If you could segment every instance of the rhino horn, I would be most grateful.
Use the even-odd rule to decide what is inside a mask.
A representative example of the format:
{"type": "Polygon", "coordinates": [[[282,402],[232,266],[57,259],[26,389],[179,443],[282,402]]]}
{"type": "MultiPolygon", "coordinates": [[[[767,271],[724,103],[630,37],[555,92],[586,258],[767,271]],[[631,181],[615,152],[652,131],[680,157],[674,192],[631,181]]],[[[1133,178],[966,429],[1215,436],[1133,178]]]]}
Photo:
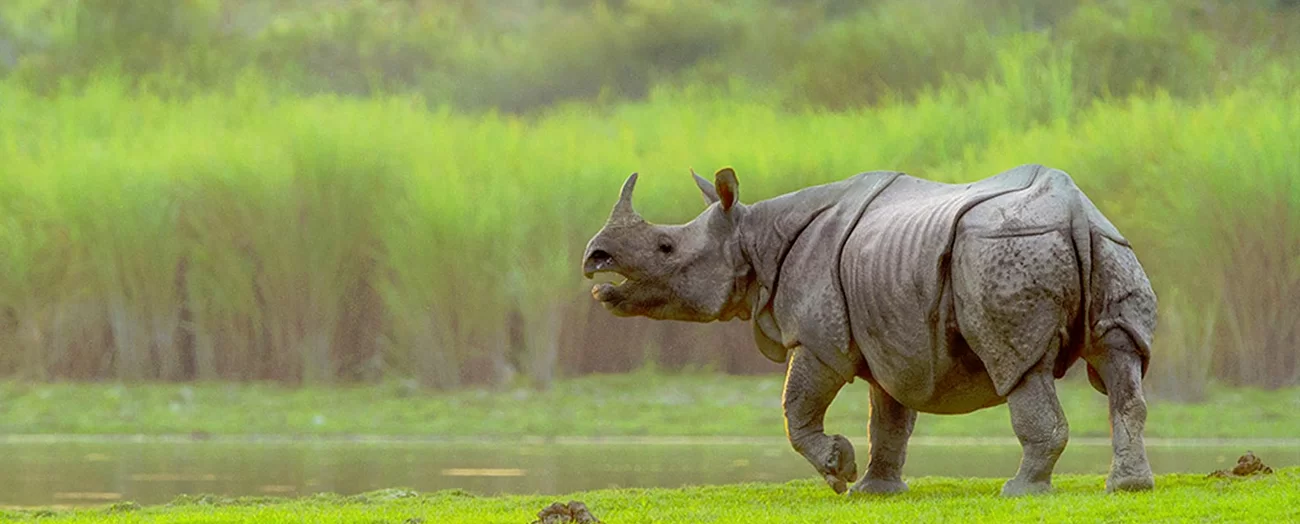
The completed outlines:
{"type": "Polygon", "coordinates": [[[628,178],[622,187],[619,199],[614,206],[609,219],[609,223],[631,223],[641,221],[641,218],[633,208],[632,203],[632,197],[636,182],[639,174],[634,172],[628,178]]]}

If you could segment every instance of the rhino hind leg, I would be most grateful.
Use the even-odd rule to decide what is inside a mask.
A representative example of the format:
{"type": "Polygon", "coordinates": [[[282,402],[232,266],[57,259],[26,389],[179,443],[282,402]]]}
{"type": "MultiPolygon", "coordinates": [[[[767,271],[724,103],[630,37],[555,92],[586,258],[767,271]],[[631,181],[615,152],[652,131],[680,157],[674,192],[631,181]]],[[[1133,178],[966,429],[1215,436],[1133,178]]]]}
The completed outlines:
{"type": "Polygon", "coordinates": [[[1056,394],[1054,370],[1061,353],[1071,348],[1061,346],[1068,327],[1078,320],[1074,312],[1082,297],[1076,257],[1069,239],[1055,230],[1039,234],[1007,234],[1003,236],[966,235],[955,245],[952,278],[957,318],[962,334],[983,362],[999,394],[1006,397],[1014,431],[1022,445],[1022,459],[1017,476],[1004,484],[1003,495],[1016,495],[1050,491],[1052,470],[1068,442],[1068,425],[1056,394]]]}
{"type": "Polygon", "coordinates": [[[1154,479],[1145,449],[1143,435],[1147,409],[1141,386],[1142,370],[1142,356],[1133,340],[1124,329],[1116,327],[1109,330],[1100,341],[1102,351],[1094,352],[1085,357],[1091,370],[1095,368],[1107,389],[1113,451],[1111,468],[1106,483],[1106,491],[1143,491],[1153,489],[1154,479]]]}
{"type": "Polygon", "coordinates": [[[866,473],[851,489],[855,493],[889,494],[908,491],[908,486],[900,477],[906,457],[907,445],[913,430],[918,412],[903,405],[878,386],[873,384],[870,393],[870,417],[869,422],[870,456],[866,473]]]}
{"type": "Polygon", "coordinates": [[[846,382],[842,376],[819,360],[806,347],[795,348],[790,357],[783,395],[783,405],[786,422],[786,433],[794,449],[808,461],[837,493],[843,494],[857,477],[854,449],[848,439],[841,435],[827,435],[824,431],[824,416],[830,404],[846,382]]]}
{"type": "Polygon", "coordinates": [[[1003,496],[1017,496],[1051,491],[1051,476],[1057,461],[1067,445],[1069,428],[1055,390],[1055,379],[1046,360],[1028,371],[1021,381],[1008,395],[1008,404],[1013,428],[1022,446],[1022,459],[1016,476],[1005,483],[1002,490],[1003,496]]]}

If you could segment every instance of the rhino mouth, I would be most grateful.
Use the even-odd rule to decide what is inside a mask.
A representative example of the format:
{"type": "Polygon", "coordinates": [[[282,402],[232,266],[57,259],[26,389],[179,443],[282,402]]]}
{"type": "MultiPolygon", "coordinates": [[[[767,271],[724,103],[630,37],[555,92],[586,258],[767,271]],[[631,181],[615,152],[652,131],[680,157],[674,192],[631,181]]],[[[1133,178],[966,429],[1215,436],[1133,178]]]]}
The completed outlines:
{"type": "Polygon", "coordinates": [[[598,283],[591,290],[593,298],[615,313],[620,314],[620,307],[626,305],[635,291],[634,286],[639,275],[636,271],[628,271],[618,264],[610,253],[601,249],[596,249],[591,251],[584,261],[583,270],[584,276],[589,279],[598,279],[598,283]]]}
{"type": "Polygon", "coordinates": [[[626,297],[626,291],[630,283],[635,283],[632,279],[617,270],[611,269],[597,272],[599,274],[609,275],[610,279],[608,281],[595,284],[591,290],[593,298],[607,306],[607,307],[615,305],[626,297]]]}

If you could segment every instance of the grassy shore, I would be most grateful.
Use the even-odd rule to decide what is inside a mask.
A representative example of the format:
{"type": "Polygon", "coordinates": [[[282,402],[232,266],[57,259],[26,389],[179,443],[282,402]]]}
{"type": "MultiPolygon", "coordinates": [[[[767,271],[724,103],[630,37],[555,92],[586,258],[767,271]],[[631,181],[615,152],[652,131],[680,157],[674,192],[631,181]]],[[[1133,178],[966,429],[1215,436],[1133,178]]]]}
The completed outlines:
{"type": "Polygon", "coordinates": [[[1157,489],[1151,493],[1104,495],[1101,475],[1057,476],[1055,494],[1019,499],[998,498],[1001,479],[913,478],[909,494],[885,498],[865,496],[839,497],[817,481],[660,489],[597,490],[560,497],[523,496],[477,497],[458,491],[423,494],[402,490],[389,490],[348,497],[324,495],[299,499],[184,497],[168,505],[141,508],[128,503],[90,510],[9,512],[8,519],[46,523],[121,522],[309,522],[458,523],[520,523],[533,521],[540,510],[555,502],[581,501],[603,522],[673,523],[684,522],[1008,522],[1086,522],[1293,521],[1300,517],[1300,467],[1248,479],[1211,479],[1201,475],[1166,475],[1157,477],[1157,489]]]}
{"type": "MultiPolygon", "coordinates": [[[[131,385],[107,384],[42,384],[0,383],[0,435],[63,434],[168,435],[197,433],[211,435],[380,435],[434,437],[603,436],[729,436],[780,437],[784,434],[780,401],[782,378],[778,375],[740,377],[709,373],[670,374],[645,371],[626,375],[599,375],[561,381],[544,393],[525,388],[499,390],[475,389],[450,393],[431,393],[397,382],[374,386],[294,389],[265,384],[131,385]]],[[[1211,388],[1207,404],[1183,404],[1151,400],[1147,436],[1173,438],[1290,438],[1300,434],[1300,420],[1290,415],[1300,409],[1300,388],[1271,392],[1243,389],[1211,388]]],[[[1004,406],[961,416],[922,415],[917,424],[917,436],[1012,437],[1007,411],[1004,406]]],[[[1107,437],[1106,399],[1083,381],[1070,379],[1057,383],[1073,437],[1107,437]]],[[[829,430],[853,435],[865,431],[869,396],[864,382],[847,386],[829,410],[829,430]]]]}

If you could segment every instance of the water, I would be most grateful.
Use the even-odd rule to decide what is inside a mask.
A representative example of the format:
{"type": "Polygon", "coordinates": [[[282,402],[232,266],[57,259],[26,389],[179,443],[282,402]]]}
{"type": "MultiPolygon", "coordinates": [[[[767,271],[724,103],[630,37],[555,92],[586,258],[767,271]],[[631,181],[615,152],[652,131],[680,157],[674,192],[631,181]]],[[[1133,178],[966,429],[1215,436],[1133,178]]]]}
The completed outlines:
{"type": "MultiPolygon", "coordinates": [[[[0,475],[0,506],[85,505],[130,500],[145,504],[165,503],[182,494],[299,496],[327,491],[344,495],[400,486],[424,492],[457,488],[483,495],[510,493],[558,495],[581,490],[615,487],[672,487],[752,481],[780,482],[816,477],[814,470],[781,439],[582,442],[475,442],[219,441],[12,441],[0,443],[5,474],[0,475]]],[[[911,446],[904,476],[936,475],[1005,478],[1015,474],[1021,449],[1012,442],[916,439],[911,446]]],[[[1274,468],[1300,465],[1300,443],[1177,444],[1152,441],[1147,449],[1155,473],[1182,472],[1203,473],[1230,466],[1249,448],[1274,468]]],[[[1103,439],[1083,441],[1072,440],[1056,470],[1061,473],[1106,473],[1110,460],[1110,445],[1103,439]]],[[[865,442],[856,442],[860,469],[865,469],[865,442]]]]}

